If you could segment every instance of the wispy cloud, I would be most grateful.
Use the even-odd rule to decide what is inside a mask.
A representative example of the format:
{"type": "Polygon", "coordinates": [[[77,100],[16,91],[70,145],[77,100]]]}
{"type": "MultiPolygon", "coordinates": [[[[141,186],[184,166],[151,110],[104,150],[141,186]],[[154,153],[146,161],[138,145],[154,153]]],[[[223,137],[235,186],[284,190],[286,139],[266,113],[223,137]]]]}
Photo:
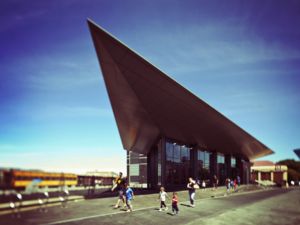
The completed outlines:
{"type": "Polygon", "coordinates": [[[95,106],[85,105],[81,104],[68,106],[67,105],[49,104],[46,103],[41,106],[41,105],[34,106],[30,105],[25,105],[20,111],[20,107],[10,107],[9,111],[16,117],[20,117],[29,119],[34,121],[45,120],[45,121],[49,120],[54,121],[52,120],[70,119],[77,118],[88,119],[112,118],[113,114],[111,108],[105,108],[99,105],[95,106]]]}
{"type": "Polygon", "coordinates": [[[84,61],[79,57],[68,59],[68,54],[61,56],[52,55],[51,57],[45,56],[40,59],[35,60],[33,57],[30,62],[24,64],[25,69],[27,66],[27,73],[25,77],[26,83],[24,84],[32,88],[42,90],[68,90],[71,88],[75,88],[92,85],[96,83],[100,84],[102,77],[100,76],[100,72],[96,64],[91,63],[90,61],[85,59],[84,61]]]}
{"type": "Polygon", "coordinates": [[[35,117],[37,117],[37,119],[42,119],[65,118],[84,117],[88,118],[93,117],[112,117],[112,113],[110,109],[106,108],[97,107],[83,106],[53,106],[49,105],[49,106],[44,107],[41,109],[37,109],[37,111],[35,111],[35,117]]]}
{"type": "Polygon", "coordinates": [[[35,10],[24,12],[18,12],[7,14],[9,13],[4,13],[0,18],[4,19],[4,21],[8,21],[10,22],[1,23],[0,30],[0,32],[4,32],[8,30],[9,29],[17,27],[23,24],[30,23],[30,21],[43,17],[47,12],[47,10],[45,9],[37,9],[39,10],[35,10]]]}
{"type": "MultiPolygon", "coordinates": [[[[275,64],[287,60],[300,59],[300,50],[295,48],[289,48],[276,42],[270,43],[258,36],[253,35],[249,36],[246,27],[232,26],[220,23],[221,24],[209,24],[201,26],[192,25],[175,29],[169,32],[158,32],[150,35],[144,34],[145,38],[141,39],[145,44],[139,43],[142,41],[137,41],[136,46],[146,52],[148,58],[156,65],[160,67],[168,73],[183,74],[184,76],[198,72],[205,72],[211,70],[226,69],[231,68],[231,72],[236,66],[240,72],[242,66],[251,64],[255,70],[256,64],[274,61],[275,64]],[[157,47],[150,46],[152,44],[157,47]]],[[[250,66],[245,68],[250,71],[250,66]]]]}

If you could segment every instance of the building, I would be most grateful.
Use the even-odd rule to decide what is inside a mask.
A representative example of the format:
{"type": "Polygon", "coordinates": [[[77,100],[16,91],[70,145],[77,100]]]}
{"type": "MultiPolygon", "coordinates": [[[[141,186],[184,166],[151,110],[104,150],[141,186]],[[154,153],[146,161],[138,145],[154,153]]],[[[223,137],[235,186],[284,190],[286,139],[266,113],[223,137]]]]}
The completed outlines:
{"type": "Polygon", "coordinates": [[[78,177],[78,185],[81,186],[93,186],[100,185],[98,186],[112,185],[114,180],[118,175],[118,174],[114,172],[104,171],[91,171],[81,175],[76,176],[78,177]]]}
{"type": "Polygon", "coordinates": [[[252,166],[251,167],[251,179],[253,182],[268,181],[274,182],[276,184],[280,185],[285,184],[288,180],[288,167],[285,165],[274,164],[273,162],[269,161],[254,161],[252,166]]]}
{"type": "Polygon", "coordinates": [[[273,153],[270,149],[185,88],[101,28],[89,20],[88,23],[114,114],[124,149],[128,152],[128,175],[131,183],[147,182],[147,188],[156,188],[161,185],[168,186],[185,186],[189,176],[208,180],[216,173],[221,183],[228,177],[240,176],[243,183],[248,183],[250,178],[250,160],[273,153]]]}

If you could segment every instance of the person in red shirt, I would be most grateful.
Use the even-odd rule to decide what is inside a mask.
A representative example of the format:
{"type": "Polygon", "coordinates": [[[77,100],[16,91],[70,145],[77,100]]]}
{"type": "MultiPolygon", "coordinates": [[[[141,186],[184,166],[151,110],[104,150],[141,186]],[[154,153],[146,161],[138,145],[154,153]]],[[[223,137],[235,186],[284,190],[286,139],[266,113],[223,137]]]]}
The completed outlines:
{"type": "Polygon", "coordinates": [[[173,192],[172,201],[172,209],[173,215],[177,215],[179,211],[178,206],[178,197],[176,192],[173,192]]]}
{"type": "Polygon", "coordinates": [[[237,179],[234,179],[234,190],[236,193],[237,189],[237,179]]]}

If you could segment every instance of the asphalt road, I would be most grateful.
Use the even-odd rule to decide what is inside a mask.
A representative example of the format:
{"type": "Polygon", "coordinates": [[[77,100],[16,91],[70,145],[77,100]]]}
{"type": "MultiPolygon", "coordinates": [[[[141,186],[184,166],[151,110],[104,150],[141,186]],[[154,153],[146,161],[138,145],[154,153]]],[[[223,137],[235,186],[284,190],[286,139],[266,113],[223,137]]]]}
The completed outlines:
{"type": "Polygon", "coordinates": [[[117,198],[111,198],[88,200],[77,202],[71,202],[65,209],[59,206],[49,207],[47,213],[39,212],[39,210],[29,210],[21,213],[21,218],[16,218],[11,215],[0,216],[0,224],[6,225],[15,224],[20,224],[24,225],[29,224],[56,224],[79,225],[114,224],[126,224],[130,225],[147,224],[153,224],[157,225],[164,224],[170,224],[174,225],[179,224],[202,224],[206,225],[225,224],[233,225],[238,224],[248,225],[253,224],[276,224],[280,225],[289,224],[293,225],[300,224],[300,189],[274,189],[268,190],[238,193],[231,194],[230,196],[223,196],[224,190],[215,193],[215,197],[211,198],[211,192],[204,193],[200,192],[197,193],[198,197],[195,208],[191,208],[187,203],[187,192],[179,192],[180,205],[179,206],[180,211],[179,215],[173,216],[170,209],[168,211],[158,212],[158,206],[157,195],[151,195],[137,196],[133,203],[135,212],[127,213],[121,209],[111,209],[117,198]]]}

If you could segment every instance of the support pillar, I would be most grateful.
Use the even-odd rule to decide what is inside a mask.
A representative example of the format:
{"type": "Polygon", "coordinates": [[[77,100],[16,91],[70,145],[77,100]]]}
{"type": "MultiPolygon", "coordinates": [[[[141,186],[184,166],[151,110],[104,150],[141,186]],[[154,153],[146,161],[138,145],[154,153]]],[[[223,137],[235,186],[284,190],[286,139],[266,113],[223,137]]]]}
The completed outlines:
{"type": "Polygon", "coordinates": [[[258,171],[258,180],[260,183],[261,179],[261,173],[262,172],[258,171]]]}
{"type": "Polygon", "coordinates": [[[274,172],[271,172],[271,180],[273,183],[274,179],[274,172]]]}
{"type": "Polygon", "coordinates": [[[231,170],[231,155],[225,155],[225,174],[226,172],[225,177],[227,178],[229,177],[231,179],[235,179],[232,177],[231,170]]]}
{"type": "Polygon", "coordinates": [[[159,157],[160,155],[158,162],[158,170],[160,169],[160,171],[157,171],[160,173],[160,178],[161,186],[166,186],[166,140],[163,136],[159,143],[158,152],[159,150],[159,157]]]}
{"type": "Polygon", "coordinates": [[[194,147],[190,149],[190,164],[191,162],[190,177],[194,178],[192,179],[197,179],[198,177],[198,167],[197,169],[198,165],[197,160],[198,160],[197,155],[197,148],[194,147]]]}
{"type": "Polygon", "coordinates": [[[212,179],[214,175],[218,175],[216,176],[219,177],[218,171],[217,160],[217,154],[216,152],[212,152],[210,155],[210,169],[211,179],[212,179]]]}

